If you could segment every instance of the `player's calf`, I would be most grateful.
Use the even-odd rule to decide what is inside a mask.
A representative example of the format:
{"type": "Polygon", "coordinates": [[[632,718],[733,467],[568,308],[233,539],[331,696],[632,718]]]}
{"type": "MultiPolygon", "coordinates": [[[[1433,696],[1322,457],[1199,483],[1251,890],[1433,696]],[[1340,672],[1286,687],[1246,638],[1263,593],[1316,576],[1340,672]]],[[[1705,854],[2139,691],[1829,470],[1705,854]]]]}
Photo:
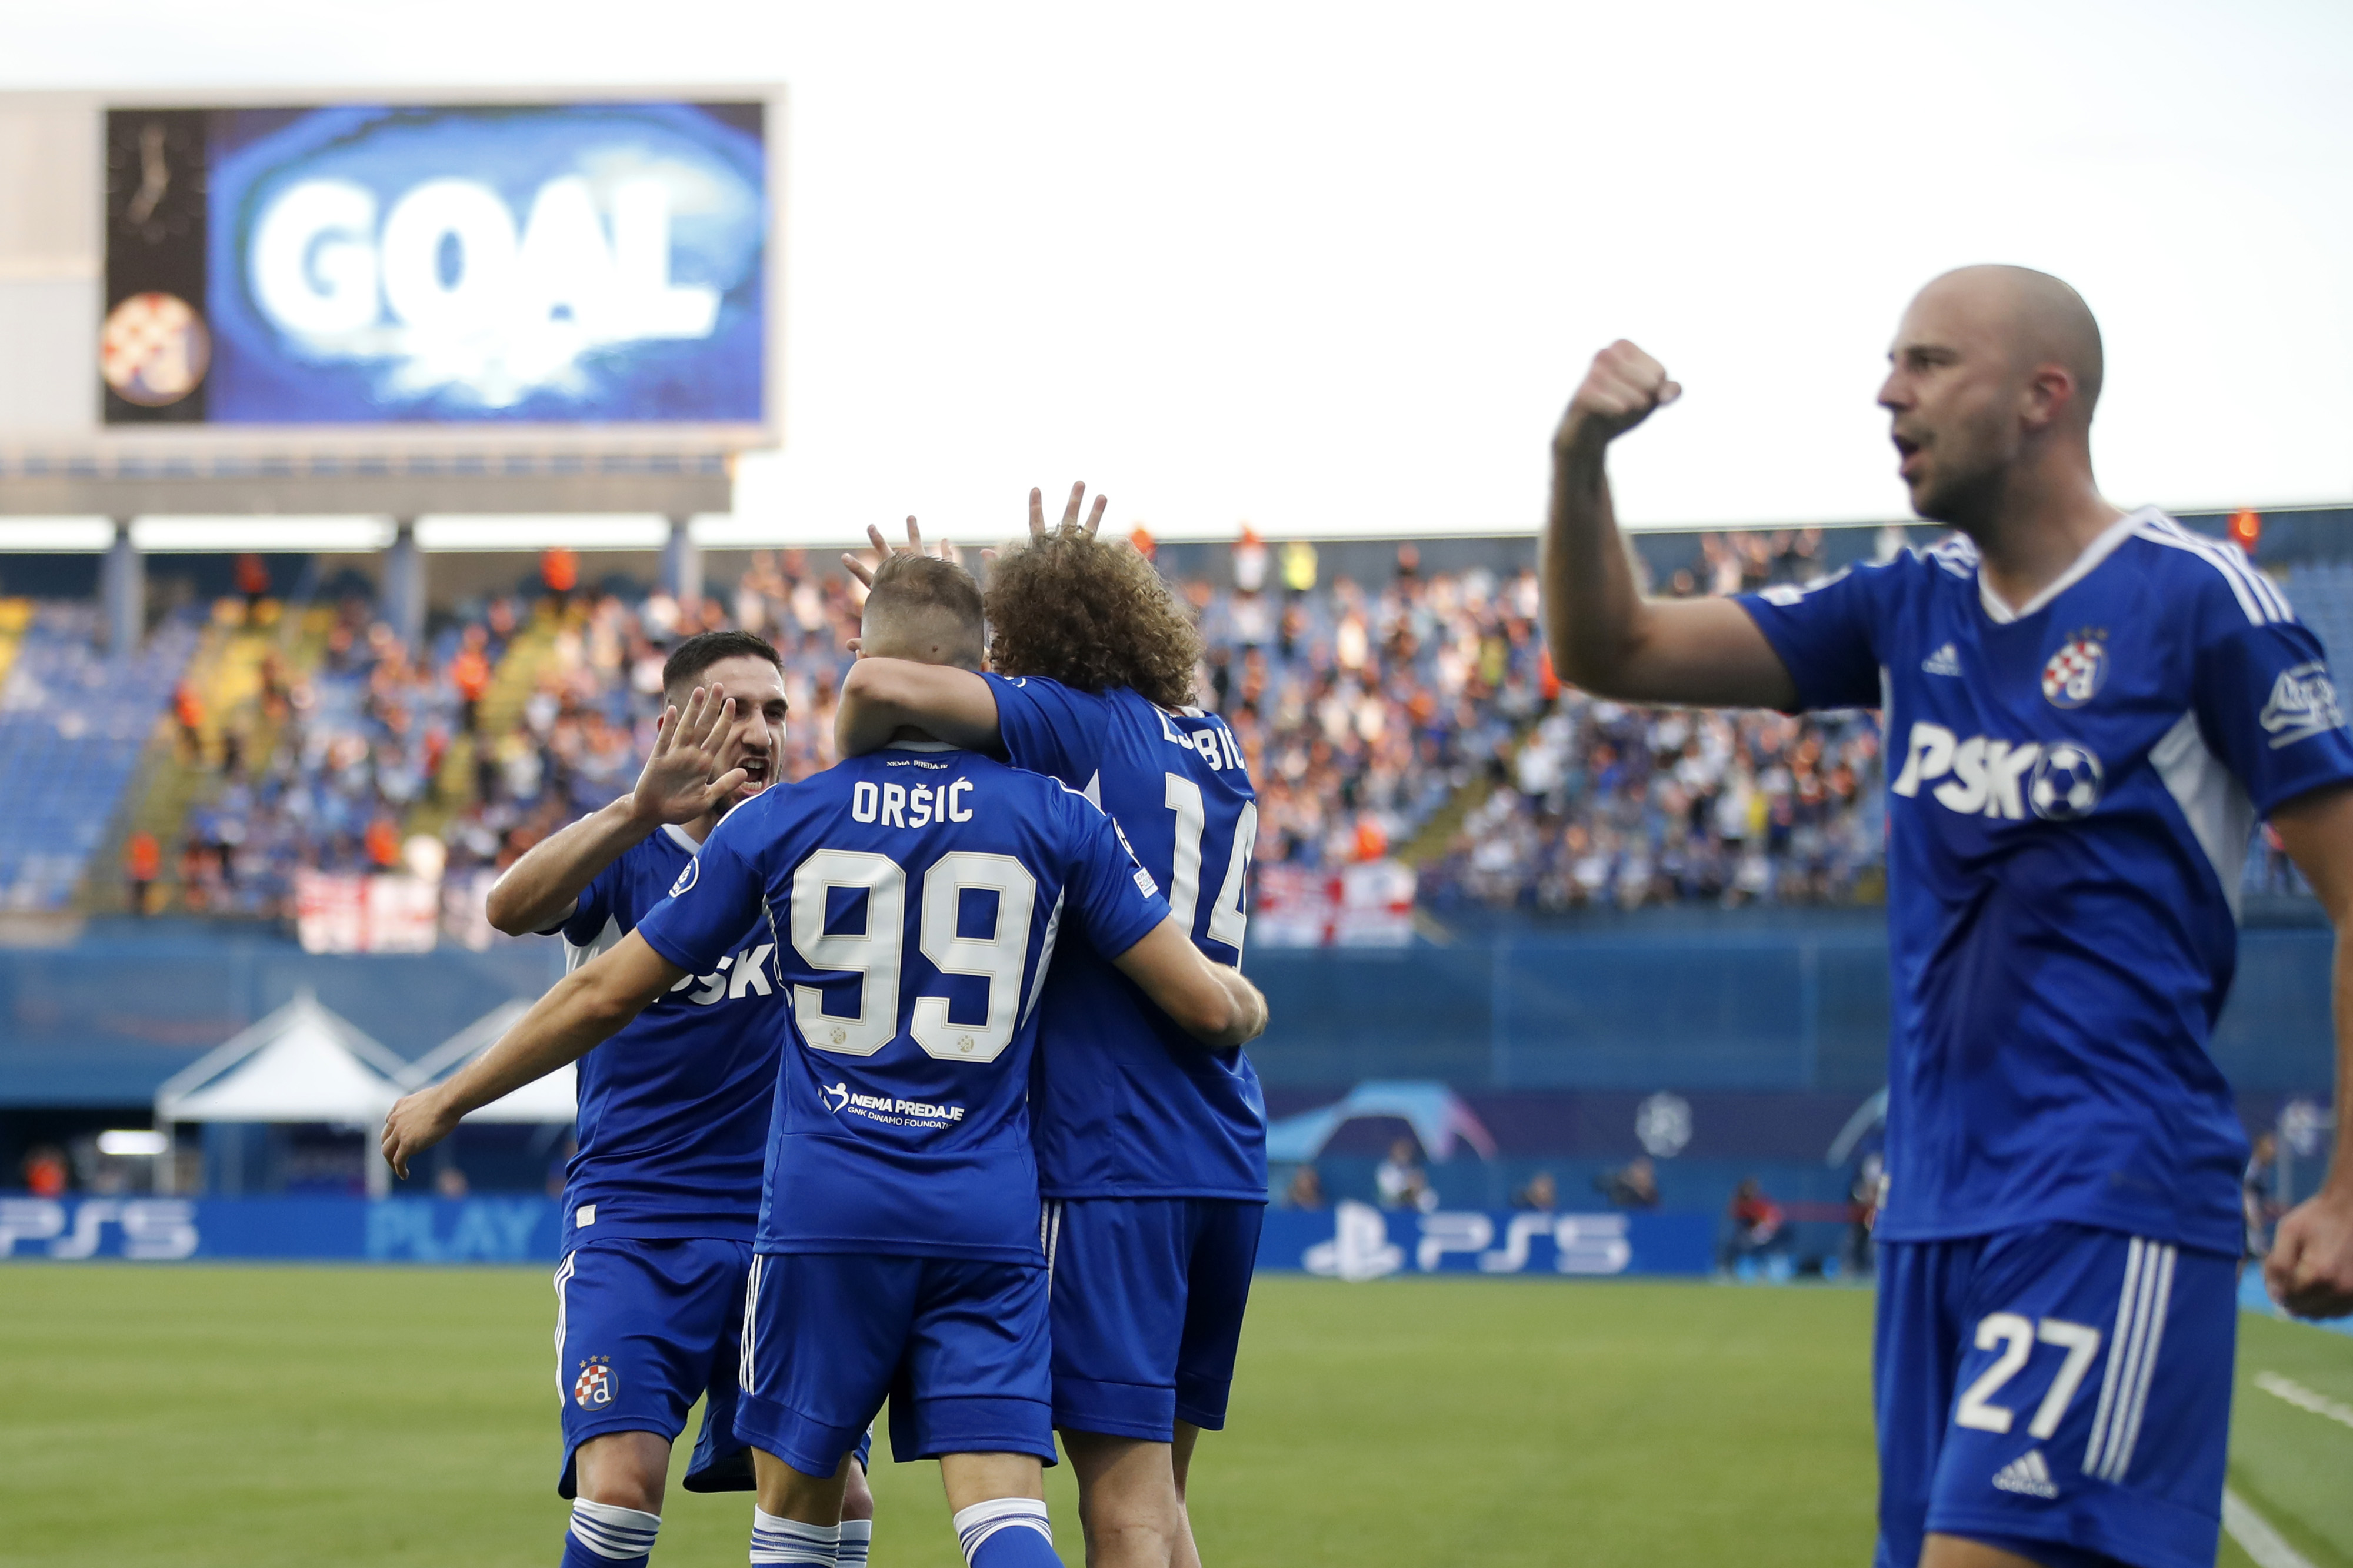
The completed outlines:
{"type": "Polygon", "coordinates": [[[1169,1443],[1064,1428],[1061,1437],[1080,1487],[1080,1512],[1090,1568],[1169,1568],[1180,1560],[1179,1546],[1186,1534],[1182,1500],[1177,1487],[1169,1443]]]}
{"type": "Polygon", "coordinates": [[[583,1443],[576,1453],[577,1493],[561,1561],[562,1568],[641,1568],[647,1563],[659,1530],[670,1445],[656,1433],[632,1431],[606,1434],[583,1443]]]}
{"type": "Polygon", "coordinates": [[[1007,1453],[961,1453],[942,1456],[942,1476],[958,1540],[969,1568],[1060,1568],[1043,1495],[1041,1461],[1033,1455],[1007,1453]]]}

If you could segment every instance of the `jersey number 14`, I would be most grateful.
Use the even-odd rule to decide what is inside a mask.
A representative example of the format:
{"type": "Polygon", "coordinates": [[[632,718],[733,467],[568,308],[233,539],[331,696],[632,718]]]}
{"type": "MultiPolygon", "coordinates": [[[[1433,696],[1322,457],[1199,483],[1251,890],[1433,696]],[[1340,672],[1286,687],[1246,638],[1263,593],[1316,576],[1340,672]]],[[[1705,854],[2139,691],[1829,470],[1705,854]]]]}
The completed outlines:
{"type": "MultiPolygon", "coordinates": [[[[1204,796],[1198,781],[1173,772],[1166,773],[1165,803],[1176,817],[1168,898],[1172,914],[1188,936],[1192,933],[1199,892],[1207,816],[1204,796]]],[[[1208,940],[1232,947],[1239,963],[1245,937],[1247,915],[1244,906],[1249,859],[1256,837],[1257,808],[1253,801],[1241,805],[1221,885],[1209,916],[1206,934],[1208,940]]]]}

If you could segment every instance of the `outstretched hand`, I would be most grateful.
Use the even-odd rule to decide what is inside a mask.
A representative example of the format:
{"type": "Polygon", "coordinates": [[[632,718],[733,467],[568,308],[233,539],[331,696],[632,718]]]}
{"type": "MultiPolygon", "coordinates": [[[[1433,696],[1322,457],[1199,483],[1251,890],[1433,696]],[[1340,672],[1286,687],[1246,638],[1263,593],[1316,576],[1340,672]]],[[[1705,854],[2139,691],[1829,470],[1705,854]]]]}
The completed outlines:
{"type": "Polygon", "coordinates": [[[666,708],[659,721],[656,739],[633,792],[632,810],[641,820],[679,825],[691,822],[715,809],[746,781],[748,774],[741,766],[713,777],[733,729],[735,703],[719,685],[693,689],[683,713],[675,707],[666,708]]]}
{"type": "Polygon", "coordinates": [[[893,555],[916,555],[932,554],[953,562],[957,558],[953,543],[943,540],[936,551],[927,550],[923,542],[916,517],[909,515],[905,521],[908,542],[904,546],[890,545],[879,526],[869,524],[867,531],[874,558],[871,564],[853,552],[844,552],[839,560],[851,576],[871,590],[876,571],[893,555]]]}
{"type": "Polygon", "coordinates": [[[1555,437],[1555,450],[1564,452],[1579,447],[1596,448],[1642,422],[1654,410],[1676,400],[1683,391],[1679,384],[1668,378],[1662,365],[1630,342],[1620,340],[1599,352],[1564,415],[1555,437]]]}
{"type": "MultiPolygon", "coordinates": [[[[1086,489],[1083,480],[1073,484],[1060,525],[1061,531],[1074,531],[1080,528],[1080,510],[1086,489]]],[[[1029,533],[1033,542],[1041,542],[1046,537],[1041,490],[1034,486],[1029,494],[1029,533]]],[[[1098,493],[1083,524],[1084,532],[1091,538],[1097,534],[1107,507],[1107,497],[1098,493]]]]}
{"type": "Polygon", "coordinates": [[[447,1138],[460,1118],[449,1113],[437,1087],[412,1093],[397,1101],[386,1118],[380,1142],[382,1154],[397,1178],[408,1179],[410,1160],[447,1138]]]}

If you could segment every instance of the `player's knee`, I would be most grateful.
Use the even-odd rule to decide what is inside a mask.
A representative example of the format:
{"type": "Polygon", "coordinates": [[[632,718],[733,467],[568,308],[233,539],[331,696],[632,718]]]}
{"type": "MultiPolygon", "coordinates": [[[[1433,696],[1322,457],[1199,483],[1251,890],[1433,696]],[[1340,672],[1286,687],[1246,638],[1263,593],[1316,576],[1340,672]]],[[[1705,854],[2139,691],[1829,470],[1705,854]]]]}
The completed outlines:
{"type": "Polygon", "coordinates": [[[576,1497],[603,1505],[659,1514],[667,1479],[669,1445],[651,1434],[618,1433],[583,1443],[576,1456],[576,1497]]]}
{"type": "Polygon", "coordinates": [[[873,1520],[875,1513],[875,1502],[865,1471],[853,1458],[847,1463],[847,1481],[841,1510],[844,1522],[873,1520]]]}

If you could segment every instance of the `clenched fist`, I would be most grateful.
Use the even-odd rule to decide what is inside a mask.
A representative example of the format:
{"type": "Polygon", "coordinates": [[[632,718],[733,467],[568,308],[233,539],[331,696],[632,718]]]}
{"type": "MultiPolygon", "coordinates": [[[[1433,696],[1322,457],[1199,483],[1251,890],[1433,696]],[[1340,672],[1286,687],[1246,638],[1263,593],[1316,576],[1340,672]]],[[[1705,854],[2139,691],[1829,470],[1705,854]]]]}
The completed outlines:
{"type": "Polygon", "coordinates": [[[1572,398],[1555,436],[1555,451],[1596,453],[1609,440],[1636,426],[1657,408],[1675,400],[1683,390],[1677,383],[1668,378],[1662,364],[1631,342],[1620,339],[1597,354],[1588,374],[1572,398]]]}

